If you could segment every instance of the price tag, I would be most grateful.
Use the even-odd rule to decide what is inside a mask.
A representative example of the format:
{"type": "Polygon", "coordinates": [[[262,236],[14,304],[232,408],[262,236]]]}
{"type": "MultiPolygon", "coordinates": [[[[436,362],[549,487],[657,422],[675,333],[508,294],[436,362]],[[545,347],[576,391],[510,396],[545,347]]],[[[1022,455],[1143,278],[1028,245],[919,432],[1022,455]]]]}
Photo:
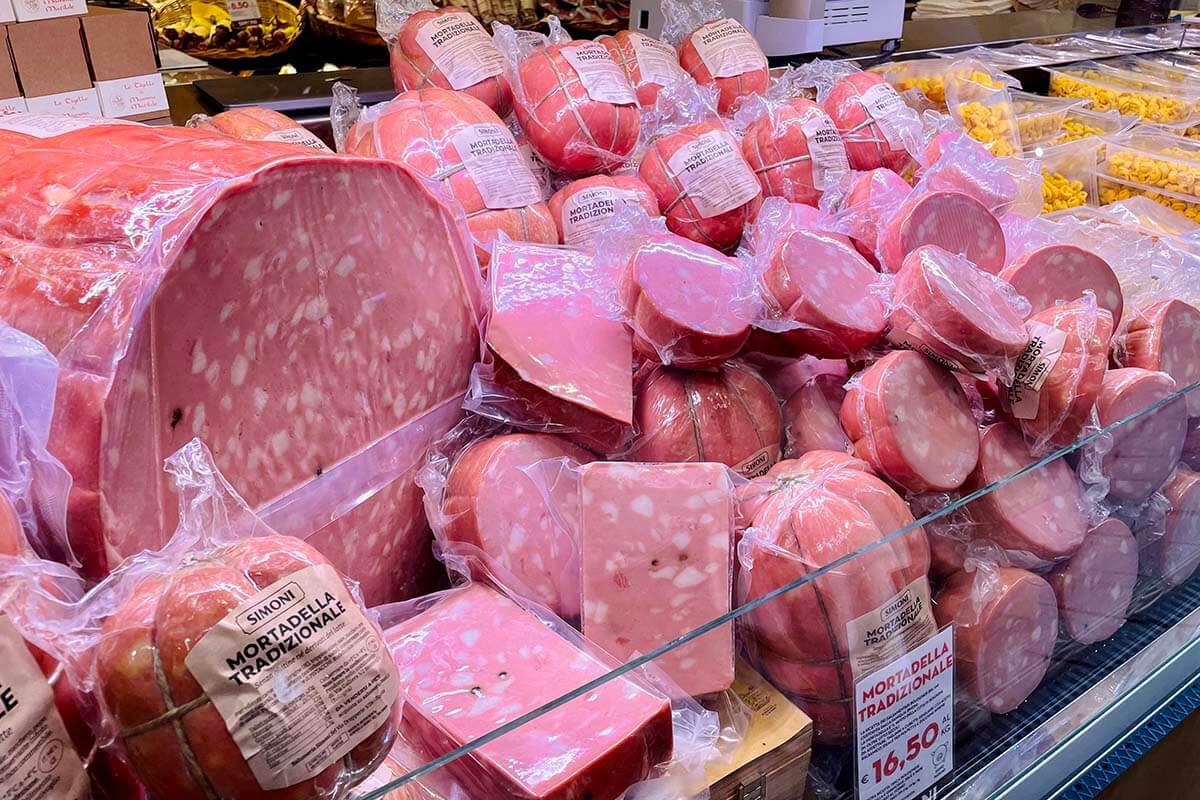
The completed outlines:
{"type": "Polygon", "coordinates": [[[256,0],[227,0],[230,16],[235,28],[261,22],[261,13],[256,0]]]}
{"type": "Polygon", "coordinates": [[[857,796],[859,800],[909,800],[918,796],[951,771],[953,764],[953,625],[855,684],[855,754],[857,765],[857,796]]]}

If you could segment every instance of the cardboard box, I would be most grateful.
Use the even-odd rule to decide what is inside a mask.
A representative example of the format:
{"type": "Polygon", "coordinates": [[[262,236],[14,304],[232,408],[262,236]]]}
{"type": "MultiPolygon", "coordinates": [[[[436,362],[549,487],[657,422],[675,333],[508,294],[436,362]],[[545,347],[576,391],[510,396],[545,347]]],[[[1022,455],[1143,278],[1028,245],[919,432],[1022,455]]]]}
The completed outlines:
{"type": "Polygon", "coordinates": [[[15,13],[15,19],[20,22],[35,21],[66,17],[76,17],[88,14],[88,8],[85,0],[10,0],[12,6],[15,13]]]}
{"type": "Polygon", "coordinates": [[[19,87],[14,66],[9,50],[7,32],[7,28],[0,24],[0,116],[8,114],[27,110],[25,102],[19,87]]]}
{"type": "Polygon", "coordinates": [[[10,48],[17,74],[29,111],[74,116],[88,115],[100,116],[100,108],[87,60],[78,18],[46,20],[9,26],[7,30],[10,48]]]}
{"type": "Polygon", "coordinates": [[[145,121],[168,115],[169,110],[163,81],[158,69],[157,49],[149,14],[141,11],[98,8],[80,21],[102,115],[109,117],[145,121]]]}

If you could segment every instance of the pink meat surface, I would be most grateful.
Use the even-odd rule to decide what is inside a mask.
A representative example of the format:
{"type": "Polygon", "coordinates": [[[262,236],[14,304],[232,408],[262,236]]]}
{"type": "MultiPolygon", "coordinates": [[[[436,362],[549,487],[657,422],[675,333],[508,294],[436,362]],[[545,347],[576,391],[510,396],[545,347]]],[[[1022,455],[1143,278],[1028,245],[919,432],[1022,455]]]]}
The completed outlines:
{"type": "Polygon", "coordinates": [[[842,135],[851,167],[856,170],[871,170],[882,167],[901,173],[912,160],[903,143],[892,118],[897,110],[907,110],[901,98],[882,76],[869,72],[857,72],[839,79],[822,102],[822,107],[834,122],[842,135]]]}
{"type": "Polygon", "coordinates": [[[718,91],[718,112],[727,115],[733,110],[738,99],[748,95],[765,93],[770,80],[767,60],[754,37],[741,23],[731,18],[723,17],[706,22],[684,38],[679,47],[679,64],[701,86],[714,86],[718,91]]]}
{"type": "Polygon", "coordinates": [[[840,412],[841,425],[854,445],[854,452],[883,476],[912,492],[947,491],[959,487],[975,468],[979,454],[979,432],[962,387],[951,373],[920,354],[912,351],[893,351],[862,373],[848,391],[840,412]]]}
{"type": "Polygon", "coordinates": [[[477,355],[478,287],[469,247],[450,210],[404,167],[390,162],[304,154],[295,146],[249,143],[206,132],[135,125],[99,125],[45,139],[0,162],[0,314],[56,352],[61,370],[50,447],[75,477],[69,515],[73,548],[89,577],[100,578],[127,556],[162,544],[175,525],[177,504],[161,461],[196,435],[208,444],[221,471],[241,495],[279,530],[304,537],[360,583],[370,603],[383,602],[420,591],[432,558],[413,473],[425,446],[455,423],[470,367],[477,355]]]}
{"type": "Polygon", "coordinates": [[[1097,304],[1110,312],[1115,326],[1120,323],[1124,305],[1122,292],[1118,279],[1109,264],[1099,256],[1075,245],[1055,243],[1037,248],[1023,254],[1001,272],[1000,277],[1012,285],[1018,293],[1029,300],[1033,314],[1053,307],[1056,303],[1073,301],[1083,296],[1086,290],[1095,294],[1097,304]]]}
{"type": "MultiPolygon", "coordinates": [[[[1130,322],[1122,344],[1123,350],[1122,365],[1163,372],[1171,376],[1180,391],[1200,381],[1200,309],[1179,300],[1165,300],[1139,311],[1130,322]]],[[[1200,416],[1200,391],[1194,391],[1186,396],[1189,416],[1200,416]]]]}
{"type": "Polygon", "coordinates": [[[1144,554],[1149,573],[1164,579],[1169,586],[1176,586],[1187,580],[1200,565],[1200,474],[1180,466],[1162,490],[1170,505],[1161,534],[1147,542],[1144,554]]]}
{"type": "Polygon", "coordinates": [[[1067,561],[1053,570],[1048,577],[1057,597],[1061,624],[1068,636],[1083,644],[1091,644],[1106,639],[1115,633],[1125,621],[1138,575],[1138,545],[1128,527],[1117,518],[1109,518],[1089,531],[1078,551],[1067,561]]]}
{"type": "Polygon", "coordinates": [[[588,452],[557,436],[519,433],[498,436],[474,442],[459,455],[448,476],[442,510],[445,517],[444,535],[451,541],[474,545],[516,578],[541,603],[566,620],[579,618],[579,569],[578,548],[569,525],[561,517],[571,506],[563,492],[571,491],[567,482],[552,481],[560,468],[557,463],[539,470],[539,463],[550,459],[570,470],[593,459],[588,452]]]}
{"type": "MultiPolygon", "coordinates": [[[[733,488],[726,467],[715,464],[653,464],[592,463],[582,468],[580,544],[583,591],[583,634],[623,663],[636,654],[646,654],[731,610],[734,530],[733,488]]],[[[653,661],[689,696],[726,690],[732,685],[734,671],[733,626],[731,622],[653,661]]]]}
{"type": "Polygon", "coordinates": [[[651,189],[638,177],[626,175],[616,176],[598,175],[572,181],[556,191],[549,201],[549,207],[559,232],[559,241],[564,244],[578,247],[591,242],[596,235],[607,231],[616,212],[625,205],[639,205],[649,217],[657,217],[660,213],[657,199],[651,189]]]}
{"type": "Polygon", "coordinates": [[[1147,498],[1169,478],[1180,459],[1187,433],[1188,416],[1184,397],[1173,399],[1152,411],[1147,410],[1176,393],[1177,383],[1165,373],[1130,367],[1110,370],[1105,374],[1096,406],[1100,424],[1106,427],[1138,415],[1130,421],[1112,430],[1112,447],[1103,457],[1102,469],[1109,482],[1109,496],[1120,501],[1139,502],[1147,498]]]}
{"type": "Polygon", "coordinates": [[[790,202],[816,206],[825,190],[832,187],[850,172],[845,147],[833,122],[817,104],[804,98],[793,98],[785,102],[771,105],[766,112],[749,124],[742,140],[742,152],[758,177],[764,197],[782,197],[790,202]]]}
{"type": "Polygon", "coordinates": [[[1058,612],[1054,591],[1044,579],[1028,571],[1010,567],[999,567],[984,573],[957,573],[948,580],[935,599],[935,614],[939,627],[954,623],[956,681],[993,713],[1006,713],[1015,709],[1036,689],[1049,667],[1058,625],[1058,612]]]}
{"type": "Polygon", "coordinates": [[[846,393],[844,387],[846,377],[835,374],[823,374],[814,377],[794,391],[783,405],[786,442],[785,456],[790,459],[814,450],[826,450],[853,453],[853,447],[839,420],[840,408],[846,393]]]}
{"type": "Polygon", "coordinates": [[[635,250],[623,280],[622,294],[634,333],[634,346],[648,359],[691,369],[713,368],[735,355],[746,341],[758,307],[757,297],[749,271],[744,263],[680,236],[666,234],[647,237],[635,250]]]}
{"type": "MultiPolygon", "coordinates": [[[[1012,552],[1029,554],[1036,559],[1057,560],[1073,555],[1085,538],[1087,528],[1081,487],[1073,470],[1060,458],[989,492],[974,502],[970,512],[980,525],[977,532],[1012,552]]],[[[1012,475],[1036,461],[1019,431],[1007,423],[997,423],[984,428],[980,437],[979,462],[967,485],[972,490],[984,488],[1012,475]]]]}
{"type": "Polygon", "coordinates": [[[935,245],[948,252],[963,256],[978,268],[991,274],[998,274],[1004,266],[1006,253],[1003,231],[998,220],[981,202],[966,194],[954,191],[935,191],[911,194],[892,219],[880,232],[879,255],[882,268],[889,273],[899,271],[907,255],[924,245],[935,245]]]}
{"type": "MultiPolygon", "coordinates": [[[[609,668],[503,595],[480,583],[446,593],[424,612],[384,633],[401,676],[401,735],[431,756],[443,755],[607,673],[609,668]]],[[[666,700],[622,676],[475,750],[446,768],[472,796],[560,800],[583,797],[613,800],[672,755],[673,743],[670,703],[666,700]]]]}
{"type": "Polygon", "coordinates": [[[679,55],[672,45],[636,31],[620,30],[614,35],[601,37],[597,40],[603,43],[616,63],[620,66],[635,89],[639,103],[644,108],[653,108],[661,88],[678,80],[688,80],[688,75],[679,64],[679,55]]]}
{"type": "Polygon", "coordinates": [[[878,267],[877,245],[880,232],[913,190],[911,186],[894,171],[884,168],[878,168],[866,172],[856,173],[843,204],[842,215],[849,221],[851,238],[859,252],[878,267]]]}

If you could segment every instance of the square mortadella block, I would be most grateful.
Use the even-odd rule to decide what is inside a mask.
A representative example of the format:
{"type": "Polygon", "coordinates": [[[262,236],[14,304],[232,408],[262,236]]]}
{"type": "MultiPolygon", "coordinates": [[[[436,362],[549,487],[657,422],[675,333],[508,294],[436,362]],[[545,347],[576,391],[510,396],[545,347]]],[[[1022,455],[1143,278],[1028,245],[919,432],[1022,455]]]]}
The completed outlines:
{"type": "MultiPolygon", "coordinates": [[[[598,462],[583,467],[580,539],[583,593],[583,632],[588,638],[622,661],[651,651],[731,610],[734,515],[732,486],[726,467],[713,463],[641,464],[598,462]]],[[[734,678],[734,640],[731,622],[703,635],[654,661],[686,694],[697,695],[729,689],[734,678]]]]}
{"type": "MultiPolygon", "coordinates": [[[[446,593],[424,612],[385,632],[399,671],[402,703],[401,732],[407,741],[429,757],[437,757],[478,738],[607,673],[609,667],[562,636],[507,597],[480,583],[446,593]]],[[[446,767],[471,797],[534,800],[565,800],[569,798],[616,799],[631,785],[646,778],[653,766],[669,759],[674,751],[670,702],[626,677],[619,677],[505,734],[446,767]]]]}

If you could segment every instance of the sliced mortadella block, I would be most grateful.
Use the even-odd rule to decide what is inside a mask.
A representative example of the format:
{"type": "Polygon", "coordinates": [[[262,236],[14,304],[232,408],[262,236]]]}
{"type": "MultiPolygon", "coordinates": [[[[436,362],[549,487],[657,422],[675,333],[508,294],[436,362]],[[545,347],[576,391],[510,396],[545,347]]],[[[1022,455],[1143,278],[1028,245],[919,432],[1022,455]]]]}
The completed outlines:
{"type": "Polygon", "coordinates": [[[1111,637],[1125,621],[1138,575],[1138,545],[1128,527],[1117,518],[1109,518],[1089,531],[1078,551],[1067,561],[1055,568],[1047,577],[1057,596],[1061,625],[1066,634],[1082,644],[1091,644],[1111,637]]]}
{"type": "MultiPolygon", "coordinates": [[[[537,485],[536,465],[543,461],[560,458],[569,469],[593,460],[591,454],[560,437],[546,434],[513,433],[475,441],[460,454],[449,472],[442,509],[445,520],[444,534],[448,540],[475,546],[518,579],[534,598],[564,619],[573,620],[579,617],[578,551],[575,540],[547,505],[555,501],[537,485]]],[[[561,511],[569,507],[569,503],[554,504],[561,511]]]]}
{"type": "Polygon", "coordinates": [[[951,373],[920,354],[912,351],[893,351],[865,370],[848,390],[840,412],[840,420],[858,455],[884,477],[912,492],[948,491],[959,487],[975,468],[979,454],[979,432],[963,389],[951,373]]]}
{"type": "Polygon", "coordinates": [[[852,355],[878,339],[886,327],[887,311],[879,275],[844,236],[815,230],[799,230],[782,237],[770,257],[760,278],[768,303],[788,326],[785,330],[767,336],[783,347],[779,354],[798,356],[807,354],[823,358],[842,358],[852,355]]]}
{"type": "MultiPolygon", "coordinates": [[[[609,667],[564,637],[514,601],[481,583],[446,592],[423,612],[384,632],[400,675],[402,736],[432,757],[443,755],[605,674],[609,667]]],[[[446,768],[471,797],[555,798],[584,797],[613,800],[633,784],[646,778],[652,767],[670,758],[673,748],[670,702],[621,676],[474,751],[471,757],[455,761],[446,768]]]]}
{"type": "Polygon", "coordinates": [[[949,252],[961,255],[980,269],[994,275],[999,273],[1004,266],[1006,255],[1004,235],[999,221],[982,203],[965,193],[954,191],[934,191],[910,195],[881,232],[879,243],[881,266],[887,272],[899,271],[907,255],[922,246],[935,245],[949,252]]]}
{"type": "MultiPolygon", "coordinates": [[[[585,636],[623,663],[638,654],[646,654],[730,611],[732,594],[734,522],[733,487],[728,468],[714,463],[662,464],[595,462],[584,467],[581,474],[580,543],[583,592],[582,630],[585,636]]],[[[734,673],[734,636],[731,622],[661,656],[654,661],[688,696],[723,691],[732,685],[734,673]]]]}
{"type": "MultiPolygon", "coordinates": [[[[1123,343],[1122,365],[1163,372],[1173,377],[1179,390],[1200,381],[1200,310],[1180,300],[1168,300],[1158,302],[1139,312],[1131,319],[1123,343]]],[[[1186,399],[1189,416],[1200,416],[1200,389],[1188,394],[1186,399]]]]}
{"type": "Polygon", "coordinates": [[[854,452],[854,447],[842,426],[839,417],[840,409],[846,393],[844,386],[846,377],[836,374],[823,374],[815,376],[795,390],[784,404],[783,409],[787,458],[795,458],[810,451],[824,450],[850,453],[854,452]]]}
{"type": "MultiPolygon", "coordinates": [[[[978,533],[1013,553],[1030,554],[1034,559],[1055,560],[1072,556],[1083,542],[1087,528],[1081,486],[1075,474],[1063,459],[1059,458],[992,490],[973,503],[972,515],[980,524],[978,533]]],[[[974,490],[987,487],[1013,475],[1036,461],[1019,431],[1007,423],[996,423],[985,428],[981,434],[979,462],[967,485],[974,490]]]]}
{"type": "Polygon", "coordinates": [[[1200,474],[1184,467],[1179,467],[1171,479],[1161,490],[1171,504],[1160,536],[1149,541],[1143,553],[1146,567],[1143,571],[1161,578],[1170,586],[1178,586],[1188,579],[1200,565],[1200,474]]]}
{"type": "Polygon", "coordinates": [[[934,245],[916,249],[907,256],[893,286],[893,306],[889,320],[892,328],[888,338],[895,344],[920,351],[951,369],[973,373],[996,371],[1007,377],[1029,340],[1024,323],[1028,305],[1000,280],[981,271],[966,259],[934,245]]]}
{"type": "Polygon", "coordinates": [[[717,366],[738,352],[750,334],[749,324],[757,314],[758,299],[749,270],[744,263],[705,246],[675,235],[661,235],[647,238],[635,251],[623,283],[622,292],[634,334],[634,343],[640,353],[649,359],[686,368],[703,369],[717,366]]]}
{"type": "Polygon", "coordinates": [[[1012,386],[1004,388],[1000,394],[1005,411],[1026,437],[1033,451],[1040,454],[1047,446],[1064,446],[1076,441],[1090,418],[1108,365],[1109,345],[1113,330],[1112,317],[1107,309],[1097,307],[1089,300],[1059,303],[1034,314],[1026,324],[1031,340],[1026,352],[1018,361],[1016,378],[1012,386]]]}
{"type": "Polygon", "coordinates": [[[878,266],[877,246],[880,233],[893,213],[912,192],[912,187],[893,170],[885,168],[878,168],[867,172],[857,173],[850,186],[839,217],[844,218],[849,226],[849,234],[856,248],[874,265],[878,266]]]}
{"type": "Polygon", "coordinates": [[[1009,283],[1030,302],[1032,314],[1051,308],[1057,303],[1073,301],[1083,296],[1085,291],[1094,292],[1098,306],[1107,309],[1111,314],[1115,325],[1120,323],[1124,305],[1121,286],[1112,268],[1104,259],[1092,252],[1075,245],[1057,243],[1036,248],[1020,256],[1000,273],[1000,277],[1009,283]]]}
{"type": "Polygon", "coordinates": [[[1112,447],[1103,457],[1102,469],[1109,482],[1109,496],[1119,501],[1138,502],[1145,500],[1167,480],[1180,460],[1187,432],[1187,404],[1180,396],[1151,411],[1147,410],[1176,393],[1177,383],[1166,373],[1131,367],[1107,371],[1096,403],[1100,425],[1107,427],[1138,414],[1136,418],[1112,430],[1112,447]]]}
{"type": "Polygon", "coordinates": [[[939,627],[954,623],[956,680],[992,713],[1006,713],[1015,709],[1036,689],[1049,667],[1058,627],[1058,610],[1054,591],[1044,579],[1026,570],[1010,567],[998,567],[982,572],[959,572],[949,578],[935,599],[934,611],[939,627]]]}

